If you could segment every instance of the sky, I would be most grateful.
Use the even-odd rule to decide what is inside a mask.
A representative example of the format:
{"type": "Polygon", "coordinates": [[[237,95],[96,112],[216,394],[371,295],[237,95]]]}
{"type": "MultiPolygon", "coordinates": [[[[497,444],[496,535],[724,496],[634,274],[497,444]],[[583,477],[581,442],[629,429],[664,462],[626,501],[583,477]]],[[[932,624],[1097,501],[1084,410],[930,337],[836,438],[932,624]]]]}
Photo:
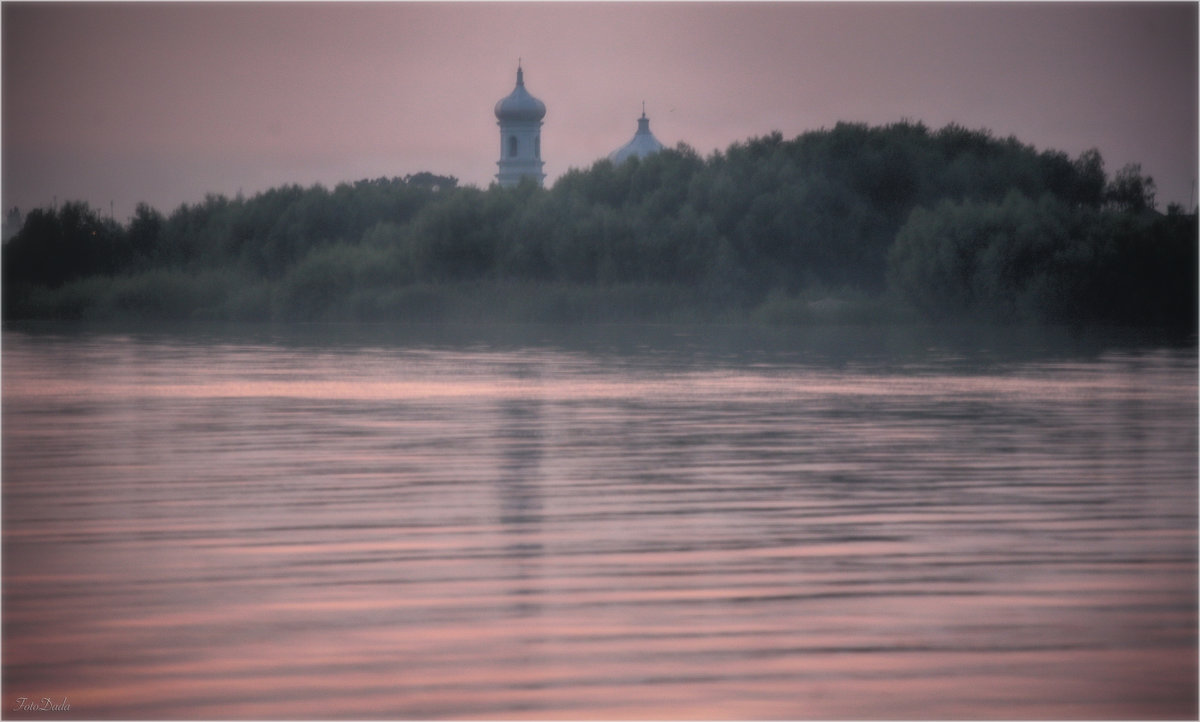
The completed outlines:
{"type": "Polygon", "coordinates": [[[239,3],[4,3],[2,7],[2,196],[4,209],[42,207],[81,199],[125,222],[140,201],[166,212],[214,193],[251,195],[282,184],[326,185],[429,171],[485,188],[493,179],[501,143],[492,107],[513,89],[519,58],[528,90],[548,106],[541,139],[547,186],[570,168],[585,168],[632,138],[644,101],[654,134],[668,147],[684,141],[703,155],[778,129],[786,138],[846,121],[881,125],[909,119],[936,129],[952,122],[1073,156],[1098,147],[1110,174],[1133,162],[1157,181],[1159,208],[1174,200],[1191,209],[1197,169],[1197,3],[569,3],[239,3]]]}

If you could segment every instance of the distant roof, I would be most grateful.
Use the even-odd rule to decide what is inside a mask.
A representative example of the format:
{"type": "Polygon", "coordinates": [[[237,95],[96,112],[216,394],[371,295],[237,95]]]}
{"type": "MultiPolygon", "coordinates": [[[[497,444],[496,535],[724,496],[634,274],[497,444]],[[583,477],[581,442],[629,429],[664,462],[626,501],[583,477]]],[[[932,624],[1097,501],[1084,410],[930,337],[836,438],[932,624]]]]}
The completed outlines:
{"type": "Polygon", "coordinates": [[[643,158],[658,152],[664,149],[664,145],[655,138],[649,127],[649,121],[643,108],[642,116],[638,120],[638,128],[633,138],[627,143],[608,155],[608,159],[618,165],[631,157],[643,158]]]}
{"type": "Polygon", "coordinates": [[[546,115],[546,108],[543,102],[531,95],[525,88],[523,78],[523,71],[519,65],[517,72],[516,88],[510,94],[496,103],[494,113],[499,120],[522,121],[539,121],[546,115]]]}

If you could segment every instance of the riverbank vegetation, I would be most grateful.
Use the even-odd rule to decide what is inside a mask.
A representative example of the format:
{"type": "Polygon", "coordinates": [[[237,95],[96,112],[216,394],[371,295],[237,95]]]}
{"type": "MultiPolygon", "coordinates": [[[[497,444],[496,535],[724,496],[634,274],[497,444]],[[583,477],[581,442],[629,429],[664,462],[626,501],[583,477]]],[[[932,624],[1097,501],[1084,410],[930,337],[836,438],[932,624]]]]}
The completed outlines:
{"type": "Polygon", "coordinates": [[[882,127],[842,124],[786,140],[778,132],[739,143],[704,158],[685,145],[615,166],[606,160],[565,173],[552,187],[460,187],[455,179],[427,173],[324,187],[281,186],[246,199],[213,195],[165,214],[143,204],[124,225],[79,202],[30,212],[3,250],[4,318],[275,320],[758,321],[773,323],[874,322],[917,319],[1086,324],[1195,325],[1197,236],[1196,215],[1174,205],[1159,213],[1152,180],[1130,165],[1109,176],[1098,150],[1075,157],[952,125],[933,131],[921,124],[901,123],[882,127]]]}

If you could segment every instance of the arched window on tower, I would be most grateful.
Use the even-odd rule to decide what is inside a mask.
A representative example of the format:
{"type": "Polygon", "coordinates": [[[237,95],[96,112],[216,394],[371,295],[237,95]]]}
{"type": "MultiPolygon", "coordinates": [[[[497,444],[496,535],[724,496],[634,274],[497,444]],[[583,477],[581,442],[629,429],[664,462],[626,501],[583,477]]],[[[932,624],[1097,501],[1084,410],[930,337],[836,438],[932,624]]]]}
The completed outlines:
{"type": "Polygon", "coordinates": [[[516,136],[509,136],[508,143],[508,153],[509,157],[516,157],[518,150],[518,140],[516,136]]]}
{"type": "Polygon", "coordinates": [[[540,135],[536,135],[534,139],[534,155],[536,159],[540,159],[540,135]]]}

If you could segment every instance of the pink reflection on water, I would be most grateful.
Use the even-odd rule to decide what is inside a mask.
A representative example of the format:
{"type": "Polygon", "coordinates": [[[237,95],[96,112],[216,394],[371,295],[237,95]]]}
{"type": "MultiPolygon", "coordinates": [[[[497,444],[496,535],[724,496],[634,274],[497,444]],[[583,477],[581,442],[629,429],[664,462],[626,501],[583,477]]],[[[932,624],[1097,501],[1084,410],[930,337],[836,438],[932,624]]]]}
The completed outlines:
{"type": "Polygon", "coordinates": [[[1121,380],[1074,380],[993,379],[983,385],[954,377],[924,376],[912,379],[894,378],[848,383],[812,377],[799,386],[793,380],[768,377],[735,377],[700,373],[683,378],[642,380],[592,381],[538,379],[390,381],[246,381],[230,380],[193,381],[185,384],[56,379],[30,383],[21,388],[24,397],[110,398],[285,398],[327,400],[473,399],[619,399],[669,395],[713,397],[729,395],[768,395],[781,393],[797,397],[853,396],[926,397],[933,393],[950,395],[967,393],[984,396],[1009,396],[1048,399],[1072,399],[1082,394],[1130,390],[1121,380]]]}
{"type": "Polygon", "coordinates": [[[1114,718],[1194,715],[1196,694],[1195,365],[1133,373],[1105,362],[1049,365],[990,374],[860,372],[808,367],[607,371],[566,355],[511,356],[431,353],[397,360],[366,353],[323,356],[266,348],[201,358],[114,353],[111,363],[61,364],[54,354],[5,357],[4,704],[21,694],[69,697],[72,718],[1114,718]]]}

